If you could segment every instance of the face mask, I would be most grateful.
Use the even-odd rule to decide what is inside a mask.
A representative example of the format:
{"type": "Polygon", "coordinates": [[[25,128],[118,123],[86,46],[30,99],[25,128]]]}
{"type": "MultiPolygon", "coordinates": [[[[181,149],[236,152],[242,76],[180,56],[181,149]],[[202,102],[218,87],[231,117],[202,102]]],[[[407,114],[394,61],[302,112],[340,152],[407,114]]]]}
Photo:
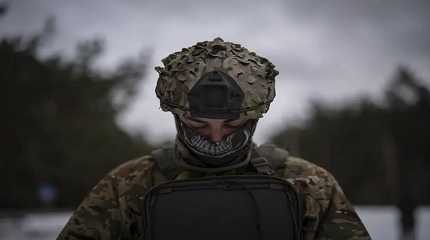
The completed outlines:
{"type": "Polygon", "coordinates": [[[251,141],[256,125],[257,120],[249,120],[242,126],[229,135],[224,137],[221,141],[215,143],[209,140],[205,137],[201,135],[191,128],[187,126],[175,115],[176,124],[178,133],[178,138],[194,156],[207,166],[221,166],[239,161],[246,156],[249,150],[252,140],[251,141]]]}

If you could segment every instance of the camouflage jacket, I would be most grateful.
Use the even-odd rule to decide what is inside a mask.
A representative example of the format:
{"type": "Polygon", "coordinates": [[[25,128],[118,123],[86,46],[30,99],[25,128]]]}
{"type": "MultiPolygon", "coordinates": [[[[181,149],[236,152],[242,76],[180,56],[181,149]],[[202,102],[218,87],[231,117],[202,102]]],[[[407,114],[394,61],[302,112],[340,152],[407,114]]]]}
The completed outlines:
{"type": "MultiPolygon", "coordinates": [[[[173,176],[166,176],[160,169],[160,165],[154,159],[153,155],[148,155],[125,163],[113,170],[96,185],[76,210],[60,234],[58,239],[64,240],[87,239],[139,239],[143,231],[143,196],[151,187],[173,179],[186,179],[203,176],[204,174],[181,169],[173,176]]],[[[274,159],[279,163],[276,169],[276,175],[289,181],[303,194],[305,211],[303,222],[304,240],[317,239],[323,240],[336,239],[355,239],[359,240],[370,239],[369,234],[334,178],[329,172],[305,160],[289,156],[286,151],[271,145],[266,145],[263,152],[265,156],[274,159]]],[[[248,174],[239,169],[223,173],[223,175],[234,174],[248,174]]]]}

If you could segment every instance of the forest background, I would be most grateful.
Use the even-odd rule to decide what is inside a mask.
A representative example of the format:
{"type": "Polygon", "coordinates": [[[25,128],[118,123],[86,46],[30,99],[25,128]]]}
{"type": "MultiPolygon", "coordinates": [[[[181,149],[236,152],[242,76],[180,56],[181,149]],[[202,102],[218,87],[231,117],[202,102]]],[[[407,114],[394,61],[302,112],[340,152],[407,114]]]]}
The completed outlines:
{"type": "MultiPolygon", "coordinates": [[[[33,209],[74,208],[97,181],[112,168],[125,161],[148,153],[156,146],[141,133],[133,134],[123,129],[118,123],[118,119],[134,99],[138,84],[145,79],[149,56],[149,52],[123,60],[110,70],[101,69],[95,64],[105,50],[103,39],[97,38],[81,41],[72,57],[59,54],[44,56],[39,51],[56,36],[55,19],[48,19],[43,30],[31,36],[3,36],[0,40],[0,77],[2,85],[3,115],[0,121],[2,147],[0,205],[0,209],[33,209]]],[[[426,79],[419,79],[406,64],[393,70],[380,102],[366,96],[351,99],[335,106],[315,98],[306,118],[286,125],[270,137],[270,141],[288,149],[292,155],[303,157],[330,170],[341,184],[346,194],[355,205],[396,205],[404,209],[414,209],[420,205],[429,205],[430,193],[425,189],[430,189],[430,151],[428,145],[430,134],[430,94],[426,79]]],[[[1,7],[0,14],[5,15],[7,11],[6,5],[1,7]]]]}

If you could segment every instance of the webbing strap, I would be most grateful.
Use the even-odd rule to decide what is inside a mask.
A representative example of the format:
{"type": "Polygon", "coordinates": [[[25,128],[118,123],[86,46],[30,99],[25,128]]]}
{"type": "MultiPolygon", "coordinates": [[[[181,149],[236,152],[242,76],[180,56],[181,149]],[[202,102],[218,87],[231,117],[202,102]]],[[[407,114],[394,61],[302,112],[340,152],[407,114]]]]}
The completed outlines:
{"type": "Polygon", "coordinates": [[[267,159],[263,157],[257,157],[250,160],[251,165],[255,168],[258,173],[271,176],[271,175],[275,174],[275,172],[267,159]]]}
{"type": "Polygon", "coordinates": [[[179,170],[177,165],[175,161],[174,160],[175,155],[173,146],[168,146],[158,149],[157,149],[151,152],[151,154],[157,164],[157,165],[161,172],[167,179],[171,180],[175,178],[179,173],[179,170]]]}

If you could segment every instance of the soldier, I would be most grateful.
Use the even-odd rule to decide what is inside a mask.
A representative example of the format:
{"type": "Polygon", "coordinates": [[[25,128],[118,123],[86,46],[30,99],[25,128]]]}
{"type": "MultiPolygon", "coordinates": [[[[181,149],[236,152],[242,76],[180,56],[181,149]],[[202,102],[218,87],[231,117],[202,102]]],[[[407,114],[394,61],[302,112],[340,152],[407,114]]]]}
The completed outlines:
{"type": "Polygon", "coordinates": [[[176,123],[177,135],[174,146],[166,146],[140,158],[126,162],[112,171],[96,185],[74,213],[57,239],[166,239],[170,238],[207,239],[370,239],[369,234],[334,178],[329,172],[307,161],[288,155],[287,151],[271,145],[256,146],[251,140],[258,121],[268,109],[275,96],[275,78],[278,73],[271,62],[239,45],[217,38],[212,41],[200,42],[193,46],[172,54],[162,60],[164,67],[156,67],[159,77],[156,90],[162,110],[172,112],[176,123]]]}

